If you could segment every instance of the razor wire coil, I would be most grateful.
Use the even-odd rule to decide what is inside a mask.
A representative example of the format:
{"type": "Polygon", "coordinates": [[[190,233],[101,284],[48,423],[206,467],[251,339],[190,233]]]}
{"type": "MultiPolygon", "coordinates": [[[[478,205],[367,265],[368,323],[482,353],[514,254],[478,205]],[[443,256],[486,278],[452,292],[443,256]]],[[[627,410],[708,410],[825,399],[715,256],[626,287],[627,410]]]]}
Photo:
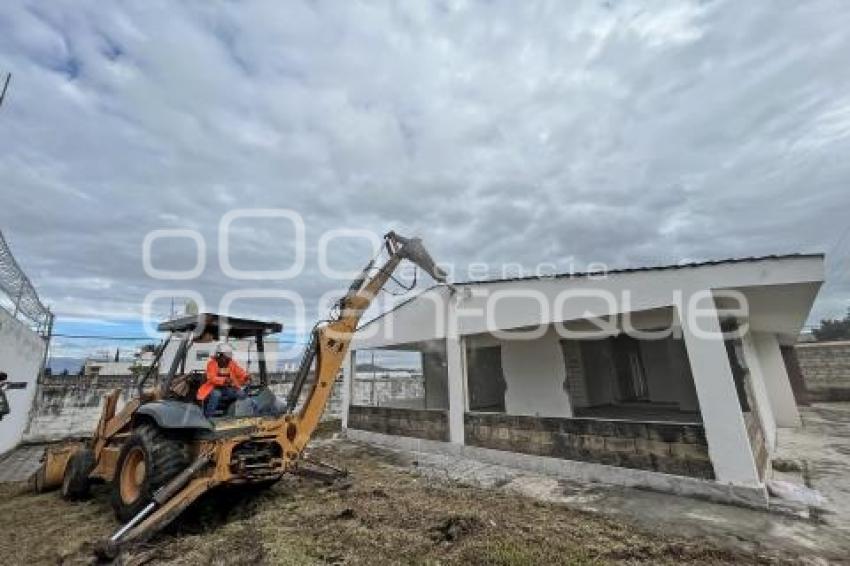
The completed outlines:
{"type": "Polygon", "coordinates": [[[38,326],[43,327],[47,326],[52,315],[49,310],[41,301],[34,287],[15,259],[1,231],[0,232],[0,295],[4,295],[13,308],[14,313],[22,316],[38,326]]]}

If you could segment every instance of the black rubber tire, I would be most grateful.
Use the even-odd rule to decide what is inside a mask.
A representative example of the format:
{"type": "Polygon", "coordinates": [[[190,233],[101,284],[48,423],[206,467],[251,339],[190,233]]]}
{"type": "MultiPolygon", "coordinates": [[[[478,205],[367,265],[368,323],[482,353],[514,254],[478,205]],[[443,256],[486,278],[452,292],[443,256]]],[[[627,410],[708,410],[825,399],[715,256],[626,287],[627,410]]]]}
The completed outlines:
{"type": "Polygon", "coordinates": [[[111,491],[111,502],[115,515],[119,521],[126,522],[136,515],[150,502],[155,491],[172,479],[189,465],[189,457],[186,443],[153,425],[145,424],[136,428],[122,447],[117,463],[111,491]],[[136,447],[140,448],[144,454],[145,474],[139,489],[140,494],[135,501],[127,502],[123,500],[120,487],[121,475],[128,454],[136,447]]]}
{"type": "Polygon", "coordinates": [[[88,477],[95,465],[95,459],[93,451],[88,448],[81,448],[74,453],[70,458],[66,466],[61,487],[61,494],[64,499],[70,501],[76,501],[85,499],[89,496],[91,483],[88,477]]]}

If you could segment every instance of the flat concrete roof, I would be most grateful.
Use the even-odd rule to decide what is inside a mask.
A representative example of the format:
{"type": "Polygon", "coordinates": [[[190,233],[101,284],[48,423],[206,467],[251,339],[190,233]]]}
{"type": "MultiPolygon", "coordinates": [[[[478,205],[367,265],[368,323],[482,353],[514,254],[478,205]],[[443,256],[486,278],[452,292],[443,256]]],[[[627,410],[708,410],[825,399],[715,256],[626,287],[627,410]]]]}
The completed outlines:
{"type": "MultiPolygon", "coordinates": [[[[464,306],[473,309],[487,306],[476,294],[473,289],[485,287],[497,294],[520,286],[556,304],[555,298],[562,289],[574,290],[579,294],[590,291],[606,291],[618,295],[628,290],[636,302],[623,312],[632,312],[674,305],[670,298],[676,289],[736,290],[745,292],[753,307],[758,329],[784,335],[784,341],[796,335],[805,320],[824,277],[824,253],[744,257],[666,265],[556,274],[552,275],[478,280],[453,283],[464,306]]],[[[443,303],[450,294],[446,285],[439,284],[427,288],[360,326],[355,342],[365,347],[426,341],[443,337],[442,332],[426,331],[427,321],[441,315],[433,303],[443,303]],[[387,319],[388,315],[403,316],[393,327],[394,338],[367,338],[360,331],[387,319]]],[[[499,303],[499,328],[519,328],[538,323],[518,304],[512,307],[499,303]]],[[[467,315],[461,322],[460,333],[467,335],[487,330],[467,315]]],[[[578,313],[557,313],[560,321],[588,318],[578,313]]],[[[589,316],[600,316],[607,313],[599,312],[589,316]]]]}

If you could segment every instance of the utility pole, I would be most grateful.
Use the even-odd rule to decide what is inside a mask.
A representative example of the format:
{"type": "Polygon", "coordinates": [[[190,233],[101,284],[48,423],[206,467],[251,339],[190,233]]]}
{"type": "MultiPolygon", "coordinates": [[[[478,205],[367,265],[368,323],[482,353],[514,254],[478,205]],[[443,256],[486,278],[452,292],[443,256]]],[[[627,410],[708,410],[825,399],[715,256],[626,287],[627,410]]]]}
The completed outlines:
{"type": "Polygon", "coordinates": [[[11,73],[6,73],[5,79],[3,82],[2,90],[0,90],[0,107],[1,107],[6,95],[6,94],[11,77],[11,73]]]}

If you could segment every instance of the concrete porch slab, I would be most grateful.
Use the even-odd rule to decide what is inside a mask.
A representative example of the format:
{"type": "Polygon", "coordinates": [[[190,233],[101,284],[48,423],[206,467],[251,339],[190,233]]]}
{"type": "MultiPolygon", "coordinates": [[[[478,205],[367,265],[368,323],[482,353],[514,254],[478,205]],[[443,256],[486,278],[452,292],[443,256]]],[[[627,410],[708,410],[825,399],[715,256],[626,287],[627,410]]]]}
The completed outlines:
{"type": "Polygon", "coordinates": [[[0,457],[0,483],[26,481],[30,476],[40,466],[40,459],[44,451],[44,445],[24,445],[10,451],[0,457]]]}
{"type": "Polygon", "coordinates": [[[762,509],[766,509],[768,504],[767,493],[763,486],[747,487],[721,484],[717,482],[641,470],[518,453],[372,432],[353,429],[349,429],[344,432],[348,439],[384,447],[412,452],[448,455],[552,476],[562,479],[644,489],[762,509]]]}

